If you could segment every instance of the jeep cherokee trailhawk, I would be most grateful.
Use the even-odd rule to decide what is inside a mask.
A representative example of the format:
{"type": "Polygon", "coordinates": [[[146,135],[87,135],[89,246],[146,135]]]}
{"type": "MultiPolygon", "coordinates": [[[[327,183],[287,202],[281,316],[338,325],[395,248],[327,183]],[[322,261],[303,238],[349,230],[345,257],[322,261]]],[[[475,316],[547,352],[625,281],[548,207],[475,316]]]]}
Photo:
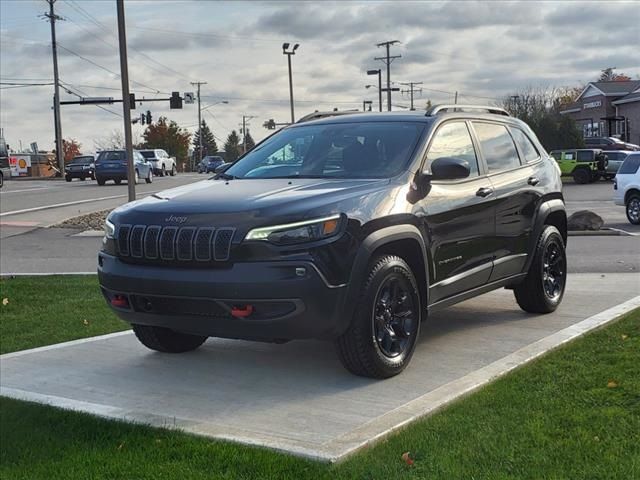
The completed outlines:
{"type": "Polygon", "coordinates": [[[546,313],[555,310],[564,295],[567,271],[565,249],[567,224],[558,165],[546,152],[527,125],[495,107],[437,106],[426,113],[409,112],[344,115],[289,126],[267,138],[226,170],[207,180],[155,194],[112,211],[106,222],[106,233],[98,261],[99,280],[106,300],[121,318],[131,323],[139,341],[160,352],[185,352],[199,347],[209,336],[277,342],[309,338],[333,340],[345,368],[356,374],[384,379],[402,371],[413,356],[421,324],[431,312],[500,287],[513,289],[517,303],[527,312],[546,313]]]}

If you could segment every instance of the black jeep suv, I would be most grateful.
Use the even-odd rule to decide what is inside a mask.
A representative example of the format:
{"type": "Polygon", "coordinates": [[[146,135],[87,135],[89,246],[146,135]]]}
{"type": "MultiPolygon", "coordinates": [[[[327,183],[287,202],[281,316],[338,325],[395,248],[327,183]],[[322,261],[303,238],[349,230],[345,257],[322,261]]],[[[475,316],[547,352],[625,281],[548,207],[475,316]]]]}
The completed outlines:
{"type": "Polygon", "coordinates": [[[413,112],[347,115],[292,125],[269,137],[227,169],[208,180],[159,193],[116,209],[108,216],[103,248],[98,257],[99,280],[106,300],[121,318],[131,323],[140,342],[160,352],[184,352],[197,348],[210,336],[278,342],[309,338],[333,340],[344,366],[355,374],[379,378],[394,376],[406,367],[415,349],[420,326],[430,312],[501,287],[513,289],[517,303],[527,312],[546,313],[555,310],[563,297],[567,271],[565,251],[567,224],[559,170],[527,125],[497,108],[438,106],[425,113],[413,112]]]}

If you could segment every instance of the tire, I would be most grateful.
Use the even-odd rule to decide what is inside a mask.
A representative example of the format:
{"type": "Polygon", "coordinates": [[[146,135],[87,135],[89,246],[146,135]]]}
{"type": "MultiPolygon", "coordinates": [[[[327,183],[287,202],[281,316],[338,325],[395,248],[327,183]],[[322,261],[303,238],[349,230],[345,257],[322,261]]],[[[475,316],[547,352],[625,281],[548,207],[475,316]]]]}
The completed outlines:
{"type": "Polygon", "coordinates": [[[555,226],[546,226],[541,234],[535,249],[533,260],[524,281],[514,288],[514,294],[517,302],[521,309],[530,313],[549,313],[554,312],[562,300],[566,285],[567,269],[566,252],[563,237],[555,226]]]}
{"type": "Polygon", "coordinates": [[[73,179],[69,176],[65,176],[65,181],[67,182],[71,182],[72,180],[73,179]]]}
{"type": "Polygon", "coordinates": [[[626,202],[626,214],[628,219],[631,224],[636,225],[640,225],[640,194],[636,193],[632,193],[629,197],[626,202]]]}
{"type": "Polygon", "coordinates": [[[170,174],[172,177],[176,175],[177,173],[176,167],[174,163],[171,170],[170,173],[170,174]]]}
{"type": "Polygon", "coordinates": [[[415,278],[410,268],[402,258],[392,255],[384,255],[375,259],[370,263],[368,276],[362,288],[348,330],[336,340],[338,356],[346,369],[356,375],[380,379],[392,377],[402,372],[409,362],[414,352],[420,327],[421,311],[420,295],[415,278]]]}
{"type": "Polygon", "coordinates": [[[4,184],[4,176],[0,171],[0,188],[2,188],[4,184]]]}
{"type": "Polygon", "coordinates": [[[139,182],[139,174],[138,170],[135,170],[134,172],[134,176],[133,183],[137,185],[139,182]]]}
{"type": "Polygon", "coordinates": [[[208,337],[204,336],[192,335],[174,331],[170,329],[161,327],[133,324],[132,327],[135,334],[139,341],[149,349],[165,353],[182,353],[194,350],[203,344],[208,337]]]}
{"type": "Polygon", "coordinates": [[[596,182],[601,179],[601,174],[596,173],[592,173],[590,182],[596,182]]]}
{"type": "Polygon", "coordinates": [[[84,176],[80,177],[80,179],[81,181],[85,181],[87,179],[85,178],[87,177],[84,176]]]}
{"type": "Polygon", "coordinates": [[[96,177],[97,184],[100,186],[104,186],[105,184],[105,180],[99,177],[96,177]]]}
{"type": "Polygon", "coordinates": [[[160,174],[161,177],[165,177],[167,175],[165,167],[165,165],[162,165],[161,169],[160,174]]]}
{"type": "Polygon", "coordinates": [[[120,179],[114,179],[114,183],[117,185],[120,185],[122,182],[122,180],[120,179]]]}
{"type": "Polygon", "coordinates": [[[152,183],[153,179],[153,174],[151,169],[150,168],[147,177],[146,179],[145,177],[145,182],[148,184],[152,183]]]}
{"type": "Polygon", "coordinates": [[[573,178],[576,184],[586,184],[590,182],[591,180],[591,175],[590,171],[584,168],[580,168],[573,171],[573,178]]]}
{"type": "Polygon", "coordinates": [[[608,174],[604,176],[604,179],[607,181],[611,181],[615,176],[616,175],[612,175],[608,174]]]}

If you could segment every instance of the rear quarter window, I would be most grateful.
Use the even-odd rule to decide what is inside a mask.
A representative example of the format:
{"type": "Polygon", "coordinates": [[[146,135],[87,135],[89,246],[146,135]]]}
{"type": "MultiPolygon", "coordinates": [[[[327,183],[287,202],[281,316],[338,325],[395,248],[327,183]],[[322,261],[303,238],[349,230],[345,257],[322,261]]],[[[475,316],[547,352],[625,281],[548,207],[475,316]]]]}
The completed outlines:
{"type": "Polygon", "coordinates": [[[525,162],[533,162],[539,159],[540,155],[538,151],[533,143],[530,139],[523,131],[518,128],[511,128],[512,135],[524,158],[525,162]]]}
{"type": "Polygon", "coordinates": [[[636,174],[640,166],[640,155],[629,155],[620,167],[617,173],[620,174],[636,174]]]}
{"type": "Polygon", "coordinates": [[[577,161],[580,162],[589,162],[594,161],[594,152],[590,151],[578,151],[577,154],[577,161]]]}

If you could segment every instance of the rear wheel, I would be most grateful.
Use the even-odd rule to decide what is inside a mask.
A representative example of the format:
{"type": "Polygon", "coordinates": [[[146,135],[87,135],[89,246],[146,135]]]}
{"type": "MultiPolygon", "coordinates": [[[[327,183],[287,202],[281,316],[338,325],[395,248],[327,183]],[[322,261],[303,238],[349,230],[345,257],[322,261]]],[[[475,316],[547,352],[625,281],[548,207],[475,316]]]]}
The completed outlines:
{"type": "Polygon", "coordinates": [[[81,176],[80,179],[81,181],[85,181],[86,179],[86,177],[85,176],[81,176]]]}
{"type": "Polygon", "coordinates": [[[105,180],[99,177],[96,177],[97,184],[100,186],[104,186],[105,184],[105,180]]]}
{"type": "Polygon", "coordinates": [[[584,184],[589,183],[591,179],[591,175],[590,171],[584,168],[579,168],[573,171],[573,178],[576,184],[584,184]]]}
{"type": "Polygon", "coordinates": [[[636,225],[640,224],[640,194],[635,193],[630,195],[626,203],[626,214],[628,219],[630,223],[636,225]]]}
{"type": "Polygon", "coordinates": [[[117,185],[120,185],[122,181],[121,179],[114,179],[114,183],[117,185]]]}
{"type": "Polygon", "coordinates": [[[71,182],[72,180],[73,179],[69,176],[65,176],[66,183],[67,182],[71,182]]]}
{"type": "Polygon", "coordinates": [[[555,226],[546,226],[539,239],[529,271],[523,282],[514,288],[514,293],[517,303],[524,311],[532,313],[549,313],[555,311],[562,299],[566,284],[567,267],[565,247],[563,237],[555,226]]]}
{"type": "Polygon", "coordinates": [[[170,174],[171,176],[175,176],[177,172],[175,164],[173,165],[172,166],[172,170],[171,168],[170,174]]]}
{"type": "Polygon", "coordinates": [[[4,183],[4,176],[1,171],[0,174],[0,188],[2,188],[4,183]]]}
{"type": "Polygon", "coordinates": [[[402,258],[391,255],[384,255],[374,260],[370,265],[368,277],[361,291],[349,329],[336,341],[338,353],[341,361],[346,369],[357,375],[375,378],[386,378],[399,374],[408,365],[415,348],[420,326],[421,314],[420,296],[414,276],[410,268],[402,258]]]}
{"type": "Polygon", "coordinates": [[[164,163],[161,168],[160,176],[162,177],[166,176],[167,172],[166,174],[166,171],[164,163]]]}
{"type": "Polygon", "coordinates": [[[167,328],[152,326],[133,324],[132,327],[135,334],[139,341],[145,346],[150,349],[165,353],[181,353],[194,350],[203,344],[208,337],[188,334],[175,331],[167,328]]]}

